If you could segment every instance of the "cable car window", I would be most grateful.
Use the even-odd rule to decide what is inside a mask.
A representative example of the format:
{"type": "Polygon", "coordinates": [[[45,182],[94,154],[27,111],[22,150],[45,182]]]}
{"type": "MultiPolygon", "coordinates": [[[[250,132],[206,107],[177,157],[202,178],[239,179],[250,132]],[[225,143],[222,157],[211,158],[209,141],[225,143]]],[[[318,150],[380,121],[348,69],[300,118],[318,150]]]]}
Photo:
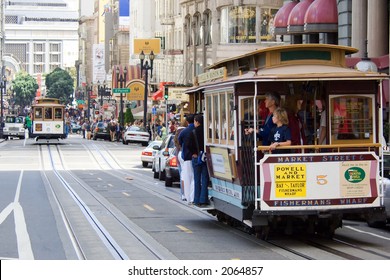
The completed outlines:
{"type": "Polygon", "coordinates": [[[212,141],[213,130],[212,121],[212,96],[207,96],[207,110],[206,108],[207,114],[207,122],[209,130],[208,128],[207,132],[207,137],[211,143],[212,141]]]}
{"type": "Polygon", "coordinates": [[[244,127],[242,128],[258,128],[263,126],[269,112],[264,103],[265,98],[266,97],[262,96],[261,97],[257,97],[256,103],[257,118],[257,122],[258,122],[256,126],[254,126],[254,117],[253,110],[254,112],[253,103],[253,97],[249,97],[241,100],[241,114],[242,122],[244,127]]]}
{"type": "Polygon", "coordinates": [[[51,119],[53,118],[52,113],[52,108],[50,107],[46,108],[45,109],[45,119],[51,119]]]}
{"type": "Polygon", "coordinates": [[[220,98],[220,106],[221,124],[220,123],[221,131],[221,140],[225,140],[224,141],[220,143],[226,144],[228,130],[227,117],[226,100],[227,96],[225,95],[221,95],[220,98]]]}
{"type": "Polygon", "coordinates": [[[34,119],[42,119],[43,117],[43,108],[41,107],[37,107],[39,108],[35,108],[34,111],[34,119]]]}
{"type": "Polygon", "coordinates": [[[206,99],[205,118],[205,127],[207,127],[207,143],[219,144],[224,145],[234,145],[234,103],[233,94],[226,91],[223,91],[218,93],[207,95],[206,93],[205,101],[206,99]]]}
{"type": "Polygon", "coordinates": [[[254,117],[253,114],[253,97],[249,97],[241,100],[241,108],[242,116],[241,116],[243,123],[243,128],[252,128],[254,127],[253,122],[254,117]]]}
{"type": "Polygon", "coordinates": [[[359,143],[373,143],[374,124],[373,113],[373,107],[374,101],[372,96],[343,96],[331,97],[330,102],[331,115],[330,118],[330,130],[332,143],[345,143],[357,141],[359,143]]]}
{"type": "Polygon", "coordinates": [[[233,94],[231,93],[230,92],[227,96],[228,102],[228,113],[229,111],[228,120],[228,126],[229,144],[233,145],[234,143],[234,134],[235,136],[234,129],[234,103],[233,94]]]}
{"type": "Polygon", "coordinates": [[[214,120],[213,122],[214,138],[217,139],[219,139],[220,132],[219,129],[220,128],[219,121],[219,108],[218,95],[214,95],[213,98],[213,106],[214,104],[213,111],[214,120]]]}
{"type": "Polygon", "coordinates": [[[54,108],[54,113],[55,111],[54,116],[55,114],[55,119],[59,119],[62,120],[62,108],[54,108]]]}

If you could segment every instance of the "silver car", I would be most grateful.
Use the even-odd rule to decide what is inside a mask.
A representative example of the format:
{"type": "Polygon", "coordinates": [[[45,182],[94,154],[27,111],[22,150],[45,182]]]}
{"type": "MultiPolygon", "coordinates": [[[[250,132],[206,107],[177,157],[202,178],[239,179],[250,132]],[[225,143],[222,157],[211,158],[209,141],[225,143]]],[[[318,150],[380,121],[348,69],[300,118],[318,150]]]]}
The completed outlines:
{"type": "Polygon", "coordinates": [[[140,143],[144,146],[147,146],[149,142],[150,135],[149,132],[146,131],[145,128],[136,126],[131,126],[124,132],[123,137],[123,144],[127,144],[126,145],[131,142],[140,143]]]}

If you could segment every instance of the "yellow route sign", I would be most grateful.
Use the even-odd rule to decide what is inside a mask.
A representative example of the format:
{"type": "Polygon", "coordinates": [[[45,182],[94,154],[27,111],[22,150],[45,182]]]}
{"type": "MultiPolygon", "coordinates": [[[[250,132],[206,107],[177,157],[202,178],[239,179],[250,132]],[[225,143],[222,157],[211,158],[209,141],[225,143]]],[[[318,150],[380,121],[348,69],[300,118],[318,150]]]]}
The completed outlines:
{"type": "Polygon", "coordinates": [[[299,164],[292,165],[275,165],[274,169],[275,173],[275,196],[278,198],[285,198],[306,197],[306,166],[299,164]]]}

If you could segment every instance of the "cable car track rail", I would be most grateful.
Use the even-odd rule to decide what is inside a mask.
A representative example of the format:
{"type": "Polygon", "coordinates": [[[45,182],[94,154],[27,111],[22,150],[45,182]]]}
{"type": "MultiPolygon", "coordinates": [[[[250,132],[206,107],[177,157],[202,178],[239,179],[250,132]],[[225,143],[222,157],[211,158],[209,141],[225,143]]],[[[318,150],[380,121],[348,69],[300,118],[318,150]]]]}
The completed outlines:
{"type": "MultiPolygon", "coordinates": [[[[69,171],[64,170],[64,176],[59,173],[58,166],[55,165],[54,158],[57,157],[57,165],[64,167],[64,162],[61,153],[56,145],[56,154],[51,150],[50,146],[47,146],[51,165],[53,172],[57,178],[68,192],[80,209],[88,222],[96,232],[100,239],[114,259],[118,259],[125,260],[130,259],[129,257],[114,238],[96,216],[84,200],[76,193],[75,188],[70,185],[69,180],[64,178],[65,174],[70,177],[76,182],[77,186],[87,193],[91,197],[98,202],[99,206],[107,213],[129,234],[151,254],[156,259],[172,259],[174,257],[157,246],[149,239],[137,231],[138,229],[122,218],[124,217],[118,217],[118,213],[116,213],[100,198],[90,190],[77,178],[69,171]]],[[[81,259],[86,259],[85,254],[81,254],[81,259]]],[[[80,241],[78,241],[76,246],[81,248],[80,241]]],[[[72,229],[72,235],[75,235],[74,231],[72,229]]],[[[58,205],[62,208],[60,201],[58,205]]],[[[39,149],[42,155],[42,148],[39,149]]],[[[105,216],[104,219],[108,219],[105,216]]]]}
{"type": "MultiPolygon", "coordinates": [[[[337,259],[357,260],[362,259],[352,254],[347,253],[341,250],[335,249],[325,244],[330,241],[332,245],[340,244],[340,240],[326,239],[320,239],[316,241],[313,239],[307,240],[294,237],[299,243],[303,244],[307,247],[309,247],[308,252],[302,251],[286,244],[282,244],[277,240],[268,240],[264,241],[258,240],[253,241],[260,246],[264,246],[264,242],[274,248],[278,248],[293,255],[306,260],[314,260],[318,259],[315,255],[312,255],[311,251],[316,251],[320,252],[320,255],[325,257],[332,256],[337,259]]],[[[216,221],[209,215],[190,206],[183,203],[178,199],[177,200],[165,194],[157,189],[147,189],[151,192],[180,205],[195,212],[204,219],[208,219],[221,227],[229,226],[216,221]]],[[[106,163],[115,162],[115,165],[122,166],[116,158],[104,145],[98,147],[94,143],[94,148],[99,150],[106,163]],[[104,149],[105,153],[101,152],[104,149]],[[110,158],[106,158],[108,155],[110,158]]],[[[388,256],[368,250],[352,244],[345,244],[345,246],[358,250],[363,251],[375,257],[379,257],[381,259],[388,259],[388,256]]],[[[148,183],[149,180],[143,176],[144,173],[134,170],[130,173],[137,181],[148,183]],[[136,174],[140,176],[134,176],[136,174]]],[[[122,168],[113,171],[126,176],[130,175],[127,171],[122,168]]],[[[248,232],[238,227],[232,227],[247,234],[248,232]]],[[[164,190],[171,190],[171,188],[164,188],[164,190]]],[[[144,191],[146,186],[141,186],[144,191]]]]}

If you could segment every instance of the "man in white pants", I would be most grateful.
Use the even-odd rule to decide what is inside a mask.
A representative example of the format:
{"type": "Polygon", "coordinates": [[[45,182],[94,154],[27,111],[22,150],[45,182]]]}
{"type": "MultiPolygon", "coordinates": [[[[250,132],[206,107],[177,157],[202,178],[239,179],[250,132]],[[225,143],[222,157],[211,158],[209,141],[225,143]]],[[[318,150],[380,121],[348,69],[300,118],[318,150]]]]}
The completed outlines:
{"type": "Polygon", "coordinates": [[[183,187],[184,191],[184,195],[188,203],[192,204],[194,200],[194,177],[192,163],[192,154],[190,148],[189,150],[189,145],[191,145],[191,139],[194,128],[195,128],[194,123],[194,115],[191,114],[186,116],[186,119],[188,123],[188,127],[183,130],[180,134],[178,138],[179,143],[181,147],[181,156],[184,161],[182,165],[182,182],[184,185],[183,187]]]}

